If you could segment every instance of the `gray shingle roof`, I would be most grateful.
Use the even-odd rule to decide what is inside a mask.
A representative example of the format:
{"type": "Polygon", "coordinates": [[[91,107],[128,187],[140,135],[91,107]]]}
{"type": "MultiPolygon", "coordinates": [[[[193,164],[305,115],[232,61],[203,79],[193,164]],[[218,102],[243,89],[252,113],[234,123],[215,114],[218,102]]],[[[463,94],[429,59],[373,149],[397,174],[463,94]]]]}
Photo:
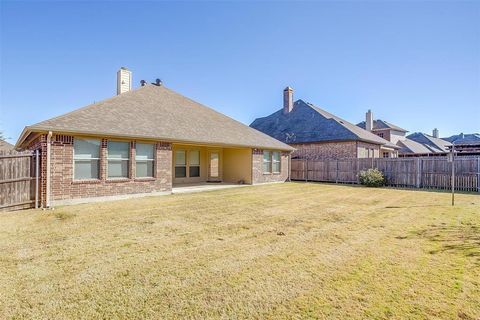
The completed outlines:
{"type": "Polygon", "coordinates": [[[434,137],[424,133],[419,132],[408,135],[407,138],[409,139],[417,142],[432,150],[431,152],[438,153],[446,152],[448,151],[448,147],[451,146],[451,143],[442,139],[438,138],[434,138],[434,137]]]}
{"type": "Polygon", "coordinates": [[[266,117],[258,118],[251,123],[250,126],[275,138],[283,142],[292,144],[297,143],[336,141],[364,141],[374,143],[374,144],[395,146],[386,140],[361,128],[326,111],[302,100],[297,100],[294,104],[293,110],[289,114],[284,114],[282,109],[266,117]]]}
{"type": "MultiPolygon", "coordinates": [[[[383,120],[378,119],[373,121],[373,129],[391,129],[402,132],[408,132],[408,131],[404,129],[393,124],[383,120]]],[[[366,122],[364,121],[361,122],[356,125],[364,129],[366,128],[366,122]]]]}
{"type": "Polygon", "coordinates": [[[476,133],[470,134],[465,134],[461,133],[461,134],[450,136],[452,137],[442,138],[442,139],[450,142],[456,145],[465,145],[476,144],[480,144],[480,134],[476,133]]]}
{"type": "Polygon", "coordinates": [[[433,153],[432,149],[422,144],[415,141],[408,139],[404,139],[406,140],[401,140],[397,142],[397,145],[401,147],[399,151],[400,154],[413,153],[420,154],[424,154],[433,153]]]}
{"type": "Polygon", "coordinates": [[[191,142],[201,144],[278,149],[283,150],[293,150],[293,148],[216,111],[181,95],[163,86],[147,85],[100,102],[84,107],[63,115],[26,127],[17,143],[18,147],[29,132],[39,132],[50,131],[68,133],[103,135],[134,138],[139,139],[143,138],[177,142],[191,142]]]}

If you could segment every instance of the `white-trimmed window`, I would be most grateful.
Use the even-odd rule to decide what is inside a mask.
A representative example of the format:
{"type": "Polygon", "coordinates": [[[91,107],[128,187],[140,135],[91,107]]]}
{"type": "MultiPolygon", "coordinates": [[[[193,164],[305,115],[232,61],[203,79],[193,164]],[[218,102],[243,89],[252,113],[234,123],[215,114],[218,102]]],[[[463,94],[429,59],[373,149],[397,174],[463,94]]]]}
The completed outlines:
{"type": "Polygon", "coordinates": [[[176,151],[175,152],[175,178],[185,178],[186,176],[186,154],[185,150],[178,150],[176,151]]]}
{"type": "Polygon", "coordinates": [[[192,150],[188,152],[189,158],[189,177],[200,177],[200,154],[199,150],[192,150]]]}
{"type": "Polygon", "coordinates": [[[99,177],[100,147],[100,140],[88,139],[74,138],[74,180],[98,179],[99,177]]]}
{"type": "Polygon", "coordinates": [[[390,156],[389,157],[389,152],[383,152],[383,158],[389,158],[390,156]]]}
{"type": "Polygon", "coordinates": [[[154,144],[137,143],[136,146],[135,162],[136,168],[136,177],[140,178],[149,177],[154,177],[154,152],[155,148],[154,144]]]}
{"type": "Polygon", "coordinates": [[[130,147],[130,143],[128,142],[108,141],[107,154],[107,159],[108,165],[107,170],[108,178],[128,178],[129,174],[130,147]]]}
{"type": "Polygon", "coordinates": [[[280,173],[281,171],[281,159],[280,152],[276,151],[275,151],[273,152],[272,153],[272,172],[275,173],[280,173]]]}
{"type": "Polygon", "coordinates": [[[263,153],[263,173],[271,173],[272,171],[272,166],[271,152],[267,150],[264,150],[263,153]]]}

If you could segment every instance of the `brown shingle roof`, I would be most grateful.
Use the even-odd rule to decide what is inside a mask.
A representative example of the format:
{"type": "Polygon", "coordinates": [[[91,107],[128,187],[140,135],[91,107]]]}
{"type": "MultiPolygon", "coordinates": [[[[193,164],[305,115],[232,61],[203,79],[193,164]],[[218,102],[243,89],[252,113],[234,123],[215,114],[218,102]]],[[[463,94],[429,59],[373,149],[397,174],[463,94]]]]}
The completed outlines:
{"type": "Polygon", "coordinates": [[[14,149],[14,146],[6,141],[0,139],[0,151],[9,151],[14,149]]]}
{"type": "Polygon", "coordinates": [[[162,86],[148,85],[48,120],[27,127],[17,143],[19,146],[29,132],[52,131],[69,133],[102,135],[151,139],[155,139],[176,142],[187,142],[231,146],[239,146],[285,150],[294,150],[291,147],[235,120],[162,86]]]}

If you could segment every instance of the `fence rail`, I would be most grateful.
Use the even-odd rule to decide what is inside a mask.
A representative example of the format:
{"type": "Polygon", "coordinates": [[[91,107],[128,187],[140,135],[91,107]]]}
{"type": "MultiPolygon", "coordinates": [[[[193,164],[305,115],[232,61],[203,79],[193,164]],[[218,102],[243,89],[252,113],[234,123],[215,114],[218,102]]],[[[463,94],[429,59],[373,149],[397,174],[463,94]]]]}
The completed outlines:
{"type": "MultiPolygon", "coordinates": [[[[360,171],[372,168],[376,168],[383,172],[388,186],[414,188],[439,189],[451,189],[452,162],[448,162],[447,157],[419,157],[415,158],[377,158],[332,160],[292,159],[291,164],[291,180],[297,180],[359,184],[358,175],[360,171]]],[[[469,191],[480,192],[480,157],[456,157],[454,161],[455,177],[455,189],[459,191],[469,191]]]]}
{"type": "Polygon", "coordinates": [[[38,175],[38,164],[34,161],[39,158],[30,152],[0,151],[0,211],[35,207],[37,198],[36,187],[38,182],[36,178],[38,175]]]}

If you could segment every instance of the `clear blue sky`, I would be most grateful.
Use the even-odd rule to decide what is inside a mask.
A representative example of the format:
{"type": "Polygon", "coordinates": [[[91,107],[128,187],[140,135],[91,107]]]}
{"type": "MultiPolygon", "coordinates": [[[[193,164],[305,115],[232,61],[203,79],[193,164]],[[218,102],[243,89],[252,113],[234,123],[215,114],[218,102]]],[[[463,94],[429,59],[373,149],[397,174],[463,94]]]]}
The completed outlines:
{"type": "Polygon", "coordinates": [[[127,66],[133,73],[135,87],[143,79],[161,78],[166,86],[247,124],[257,117],[268,115],[282,107],[282,89],[289,84],[295,89],[294,99],[302,98],[354,123],[363,120],[366,109],[371,108],[375,117],[387,120],[411,131],[429,132],[437,126],[442,136],[463,132],[480,132],[480,2],[437,2],[431,1],[413,2],[281,2],[244,3],[234,2],[183,3],[137,2],[7,2],[1,1],[1,73],[0,128],[14,142],[23,127],[109,97],[115,94],[117,68],[127,66]]]}

